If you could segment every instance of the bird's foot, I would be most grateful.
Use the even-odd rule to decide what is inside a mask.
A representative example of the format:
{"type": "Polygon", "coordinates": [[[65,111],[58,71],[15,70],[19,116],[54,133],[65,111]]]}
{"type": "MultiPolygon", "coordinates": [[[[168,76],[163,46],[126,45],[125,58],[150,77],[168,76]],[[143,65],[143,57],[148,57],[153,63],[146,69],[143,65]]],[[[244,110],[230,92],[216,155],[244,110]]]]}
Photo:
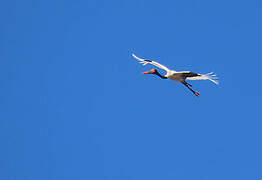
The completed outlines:
{"type": "Polygon", "coordinates": [[[199,93],[195,91],[194,93],[196,96],[200,96],[200,94],[199,93]]]}

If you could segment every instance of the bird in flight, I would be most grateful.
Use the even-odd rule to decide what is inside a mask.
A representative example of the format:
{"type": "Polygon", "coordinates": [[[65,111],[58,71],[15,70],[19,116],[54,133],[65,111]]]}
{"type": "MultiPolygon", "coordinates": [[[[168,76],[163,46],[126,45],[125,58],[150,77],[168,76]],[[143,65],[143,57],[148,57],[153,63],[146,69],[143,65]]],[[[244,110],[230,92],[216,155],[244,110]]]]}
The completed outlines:
{"type": "Polygon", "coordinates": [[[177,81],[183,84],[192,92],[197,96],[201,95],[200,94],[192,89],[192,85],[185,81],[188,80],[209,80],[218,85],[219,83],[217,79],[218,79],[216,75],[213,72],[205,74],[200,74],[189,71],[182,71],[178,72],[173,70],[171,70],[165,66],[155,61],[144,59],[138,57],[134,54],[132,54],[133,57],[139,61],[144,65],[151,64],[157,67],[166,71],[166,73],[165,75],[161,75],[155,68],[147,72],[143,72],[142,74],[154,74],[158,76],[163,79],[170,79],[176,81],[177,81]]]}

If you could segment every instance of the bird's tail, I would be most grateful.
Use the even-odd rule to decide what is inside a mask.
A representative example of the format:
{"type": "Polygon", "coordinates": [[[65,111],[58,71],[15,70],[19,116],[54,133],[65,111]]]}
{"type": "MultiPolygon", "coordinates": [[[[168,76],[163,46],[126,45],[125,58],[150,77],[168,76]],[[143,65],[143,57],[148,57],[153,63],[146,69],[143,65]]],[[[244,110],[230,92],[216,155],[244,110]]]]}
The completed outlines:
{"type": "Polygon", "coordinates": [[[185,79],[192,80],[209,80],[218,85],[219,84],[217,76],[212,72],[205,74],[199,74],[198,76],[190,77],[189,77],[185,79]]]}
{"type": "Polygon", "coordinates": [[[216,76],[217,75],[212,72],[211,72],[203,75],[202,74],[203,78],[204,78],[209,80],[218,85],[219,84],[218,77],[216,76]]]}

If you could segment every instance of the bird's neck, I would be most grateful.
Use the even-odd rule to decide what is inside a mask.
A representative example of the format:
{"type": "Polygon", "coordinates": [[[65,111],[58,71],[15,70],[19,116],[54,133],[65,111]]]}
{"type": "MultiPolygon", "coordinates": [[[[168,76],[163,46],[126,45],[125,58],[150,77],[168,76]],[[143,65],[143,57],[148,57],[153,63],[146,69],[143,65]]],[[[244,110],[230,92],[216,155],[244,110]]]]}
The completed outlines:
{"type": "Polygon", "coordinates": [[[161,78],[163,79],[167,79],[168,78],[162,75],[157,71],[154,73],[161,78]]]}

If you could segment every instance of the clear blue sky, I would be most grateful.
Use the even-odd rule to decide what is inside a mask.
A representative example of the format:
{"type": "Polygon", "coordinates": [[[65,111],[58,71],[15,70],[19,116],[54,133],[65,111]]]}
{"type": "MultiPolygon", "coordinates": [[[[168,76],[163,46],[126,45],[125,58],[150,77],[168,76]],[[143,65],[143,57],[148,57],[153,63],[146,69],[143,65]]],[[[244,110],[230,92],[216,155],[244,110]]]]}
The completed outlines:
{"type": "Polygon", "coordinates": [[[74,1],[64,0],[45,1],[35,0],[8,0],[0,2],[0,15],[1,21],[0,40],[0,142],[0,180],[143,180],[147,179],[154,180],[222,180],[262,180],[262,175],[262,135],[261,100],[262,33],[262,2],[258,0],[221,0],[217,1],[203,0],[78,0],[74,1]],[[192,86],[202,95],[197,98],[181,84],[149,75],[141,75],[141,72],[151,70],[151,66],[141,66],[130,54],[135,53],[140,57],[152,59],[178,71],[189,70],[200,73],[207,73],[213,71],[219,76],[221,84],[217,86],[209,81],[191,81],[192,86]]]}

